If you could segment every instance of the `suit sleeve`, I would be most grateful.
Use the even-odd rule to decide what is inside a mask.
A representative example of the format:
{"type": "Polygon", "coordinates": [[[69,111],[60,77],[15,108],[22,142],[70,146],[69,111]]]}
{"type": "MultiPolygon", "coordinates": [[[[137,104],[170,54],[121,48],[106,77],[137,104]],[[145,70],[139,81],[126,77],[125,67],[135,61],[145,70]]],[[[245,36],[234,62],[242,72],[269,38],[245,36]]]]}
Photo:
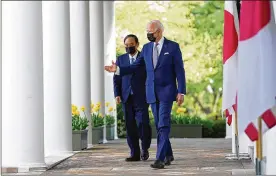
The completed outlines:
{"type": "Polygon", "coordinates": [[[186,81],[184,65],[182,58],[182,54],[178,43],[176,49],[174,52],[174,67],[177,80],[178,84],[178,93],[185,94],[186,94],[186,81]]]}
{"type": "MultiPolygon", "coordinates": [[[[113,78],[114,94],[115,97],[120,96],[121,96],[121,89],[122,83],[122,79],[120,75],[116,75],[114,74],[113,78]]],[[[119,57],[116,61],[116,65],[119,66],[120,66],[119,57]]]]}
{"type": "Polygon", "coordinates": [[[145,66],[144,58],[143,49],[142,50],[139,56],[133,64],[129,66],[125,67],[120,67],[119,65],[119,75],[122,76],[132,74],[138,70],[140,68],[144,66],[145,66]]]}

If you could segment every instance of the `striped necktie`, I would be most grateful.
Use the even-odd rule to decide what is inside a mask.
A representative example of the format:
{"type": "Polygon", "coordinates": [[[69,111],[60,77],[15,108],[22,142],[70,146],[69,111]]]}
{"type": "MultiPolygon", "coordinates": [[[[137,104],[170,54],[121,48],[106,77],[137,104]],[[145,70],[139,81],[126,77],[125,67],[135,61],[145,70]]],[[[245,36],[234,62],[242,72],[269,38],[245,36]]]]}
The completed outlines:
{"type": "Polygon", "coordinates": [[[158,45],[160,44],[156,43],[154,48],[153,51],[153,63],[154,69],[156,67],[158,59],[159,52],[158,49],[158,45]]]}

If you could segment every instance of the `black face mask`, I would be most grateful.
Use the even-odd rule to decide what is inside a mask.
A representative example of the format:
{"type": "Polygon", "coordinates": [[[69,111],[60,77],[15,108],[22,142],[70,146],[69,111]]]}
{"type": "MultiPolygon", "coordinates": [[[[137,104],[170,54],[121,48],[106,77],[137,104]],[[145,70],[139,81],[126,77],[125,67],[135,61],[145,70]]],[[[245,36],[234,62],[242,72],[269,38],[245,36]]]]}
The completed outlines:
{"type": "Polygon", "coordinates": [[[147,37],[149,41],[154,42],[156,41],[156,36],[155,38],[153,33],[147,33],[147,37]]]}
{"type": "Polygon", "coordinates": [[[125,48],[127,53],[132,54],[133,54],[137,51],[136,50],[135,46],[131,46],[133,47],[127,47],[125,48]]]}

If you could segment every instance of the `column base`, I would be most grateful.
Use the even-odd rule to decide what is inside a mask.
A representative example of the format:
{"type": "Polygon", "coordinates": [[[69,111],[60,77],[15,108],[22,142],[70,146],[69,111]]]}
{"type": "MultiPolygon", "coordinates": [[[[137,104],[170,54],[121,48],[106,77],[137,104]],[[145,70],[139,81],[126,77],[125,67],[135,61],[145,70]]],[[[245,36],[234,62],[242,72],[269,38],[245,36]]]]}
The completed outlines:
{"type": "Polygon", "coordinates": [[[94,147],[94,145],[92,144],[88,144],[87,147],[87,149],[90,149],[94,147]]]}
{"type": "Polygon", "coordinates": [[[239,159],[236,155],[236,153],[233,153],[225,155],[225,159],[230,160],[251,160],[251,158],[249,154],[247,153],[239,153],[239,159]]]}
{"type": "Polygon", "coordinates": [[[232,175],[255,175],[256,173],[255,174],[255,169],[232,169],[232,175]]]}
{"type": "Polygon", "coordinates": [[[104,143],[102,144],[108,143],[107,139],[103,139],[102,143],[104,143]]]}
{"type": "Polygon", "coordinates": [[[50,169],[54,167],[62,162],[75,154],[76,153],[71,152],[71,153],[64,154],[60,154],[56,156],[49,156],[45,157],[45,163],[42,163],[32,164],[28,166],[22,166],[24,165],[17,167],[2,167],[2,173],[18,173],[35,172],[43,172],[50,169]]]}
{"type": "Polygon", "coordinates": [[[44,163],[33,163],[35,164],[21,165],[17,167],[2,167],[1,169],[3,174],[4,173],[18,173],[33,172],[33,171],[37,172],[41,171],[42,172],[47,170],[47,165],[44,163]]]}
{"type": "Polygon", "coordinates": [[[71,157],[77,153],[79,152],[64,152],[64,153],[57,155],[53,155],[45,157],[45,162],[47,166],[47,170],[52,168],[59,164],[67,159],[71,157]]]}
{"type": "Polygon", "coordinates": [[[232,139],[232,136],[226,136],[225,139],[232,139]]]}

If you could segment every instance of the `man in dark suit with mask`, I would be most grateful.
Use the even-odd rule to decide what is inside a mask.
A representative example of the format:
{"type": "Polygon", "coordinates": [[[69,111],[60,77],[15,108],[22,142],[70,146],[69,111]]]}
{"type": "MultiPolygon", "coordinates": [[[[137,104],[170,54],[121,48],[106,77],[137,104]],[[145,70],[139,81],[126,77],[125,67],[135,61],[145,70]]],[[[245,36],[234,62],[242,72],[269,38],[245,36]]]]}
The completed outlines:
{"type": "Polygon", "coordinates": [[[186,94],[186,82],[184,66],[182,58],[182,54],[178,43],[167,39],[163,35],[164,28],[162,24],[159,20],[153,20],[148,23],[146,30],[147,30],[147,37],[150,42],[144,45],[142,51],[136,61],[132,65],[124,66],[113,63],[109,66],[105,66],[105,70],[109,72],[115,72],[116,75],[125,76],[134,73],[142,67],[146,67],[147,76],[145,85],[147,101],[151,106],[155,121],[155,125],[157,130],[157,146],[156,161],[150,166],[153,168],[163,169],[165,165],[170,165],[174,158],[172,149],[169,137],[171,125],[171,112],[173,103],[175,100],[180,107],[184,100],[184,94],[186,94]]]}
{"type": "MultiPolygon", "coordinates": [[[[145,67],[141,67],[131,74],[123,76],[114,75],[113,81],[114,85],[114,93],[116,100],[117,104],[122,101],[127,135],[127,140],[130,150],[130,157],[126,158],[126,161],[140,161],[140,159],[145,160],[149,159],[149,154],[148,150],[150,146],[151,142],[151,130],[149,118],[148,107],[149,106],[146,101],[145,86],[146,76],[146,72],[145,67]],[[140,137],[141,141],[141,145],[142,150],[140,150],[139,139],[140,137]]],[[[131,34],[124,37],[124,42],[126,50],[126,53],[118,57],[116,64],[119,66],[125,67],[129,66],[134,63],[137,58],[139,57],[140,53],[138,50],[139,43],[138,39],[135,35],[131,34]]]]}

